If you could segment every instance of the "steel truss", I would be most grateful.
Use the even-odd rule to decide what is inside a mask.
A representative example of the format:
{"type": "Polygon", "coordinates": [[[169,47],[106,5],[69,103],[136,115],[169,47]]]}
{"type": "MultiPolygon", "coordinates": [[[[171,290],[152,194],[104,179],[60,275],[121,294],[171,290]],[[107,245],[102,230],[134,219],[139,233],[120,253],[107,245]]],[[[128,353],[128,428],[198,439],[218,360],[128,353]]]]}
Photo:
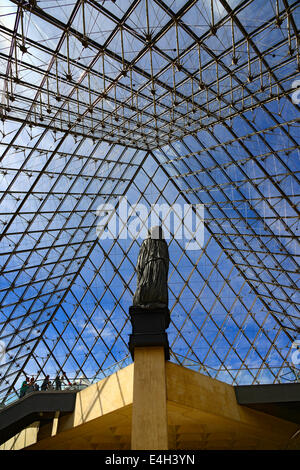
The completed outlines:
{"type": "Polygon", "coordinates": [[[39,377],[67,369],[73,375],[93,377],[128,355],[128,310],[135,287],[134,269],[140,241],[133,236],[128,240],[116,237],[104,242],[96,236],[98,205],[107,203],[117,210],[124,195],[131,204],[204,204],[206,238],[202,250],[192,253],[173,235],[170,242],[171,261],[169,283],[171,315],[170,340],[172,360],[230,383],[259,383],[298,379],[290,359],[291,349],[300,332],[297,252],[299,216],[299,121],[295,82],[300,74],[298,1],[289,0],[189,0],[182,2],[155,0],[114,1],[74,0],[69,2],[5,0],[0,2],[0,113],[1,151],[0,164],[1,286],[0,336],[7,350],[1,365],[1,400],[5,401],[11,392],[17,390],[25,372],[39,377]]]}

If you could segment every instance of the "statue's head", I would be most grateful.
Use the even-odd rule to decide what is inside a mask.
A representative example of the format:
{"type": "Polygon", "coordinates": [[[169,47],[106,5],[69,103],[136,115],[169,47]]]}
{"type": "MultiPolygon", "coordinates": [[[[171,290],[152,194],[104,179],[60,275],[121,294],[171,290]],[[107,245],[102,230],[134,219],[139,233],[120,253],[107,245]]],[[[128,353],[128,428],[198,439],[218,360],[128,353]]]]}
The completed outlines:
{"type": "Polygon", "coordinates": [[[153,226],[155,227],[151,227],[148,231],[148,237],[152,239],[164,239],[164,234],[161,226],[153,226]]]}

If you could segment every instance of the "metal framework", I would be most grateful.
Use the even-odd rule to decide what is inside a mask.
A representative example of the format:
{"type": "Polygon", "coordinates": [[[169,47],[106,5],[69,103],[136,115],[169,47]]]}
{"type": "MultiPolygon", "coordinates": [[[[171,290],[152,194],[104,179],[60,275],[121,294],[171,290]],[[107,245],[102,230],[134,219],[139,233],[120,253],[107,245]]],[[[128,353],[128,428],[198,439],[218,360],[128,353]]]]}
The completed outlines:
{"type": "Polygon", "coordinates": [[[173,361],[233,384],[297,381],[299,372],[290,356],[299,334],[298,254],[299,100],[297,90],[300,78],[299,39],[299,2],[291,0],[102,0],[28,0],[0,0],[0,167],[1,285],[0,338],[7,351],[1,362],[1,399],[4,403],[11,392],[17,390],[25,372],[39,377],[65,370],[72,376],[94,377],[128,355],[128,310],[135,287],[134,269],[141,239],[132,237],[102,240],[97,237],[97,206],[105,202],[117,208],[123,195],[132,204],[179,204],[205,204],[205,241],[202,250],[190,251],[174,234],[169,242],[171,261],[169,282],[171,319],[169,336],[173,361]]]}

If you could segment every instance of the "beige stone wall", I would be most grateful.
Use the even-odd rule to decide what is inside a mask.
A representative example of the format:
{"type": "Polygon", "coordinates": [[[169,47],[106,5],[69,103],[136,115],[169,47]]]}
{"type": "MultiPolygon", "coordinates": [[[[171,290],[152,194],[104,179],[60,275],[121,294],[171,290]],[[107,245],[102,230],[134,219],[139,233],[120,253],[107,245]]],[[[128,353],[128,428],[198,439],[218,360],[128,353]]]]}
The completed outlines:
{"type": "Polygon", "coordinates": [[[37,423],[34,423],[29,427],[23,430],[18,434],[7,441],[4,444],[0,445],[0,450],[19,450],[24,448],[37,442],[37,435],[39,428],[39,422],[35,422],[37,423]]]}
{"type": "Polygon", "coordinates": [[[90,386],[77,393],[74,413],[67,417],[59,419],[58,428],[58,432],[73,428],[93,420],[116,410],[132,404],[133,396],[133,364],[132,364],[102,380],[97,383],[90,386]]]}
{"type": "MultiPolygon", "coordinates": [[[[138,433],[146,434],[150,429],[154,429],[153,417],[155,412],[162,414],[161,402],[166,400],[168,445],[168,449],[275,449],[300,448],[300,439],[292,438],[298,430],[298,425],[239,405],[236,400],[234,390],[232,386],[169,362],[165,363],[166,379],[153,350],[153,355],[151,365],[148,357],[142,357],[141,365],[147,369],[141,371],[139,379],[135,385],[139,394],[136,398],[141,405],[139,410],[135,410],[135,419],[138,433]],[[143,398],[152,405],[145,410],[143,398]],[[166,398],[160,398],[162,388],[166,391],[166,398]],[[151,415],[145,420],[148,410],[151,415]],[[144,388],[148,382],[148,391],[144,388]]],[[[53,422],[42,427],[38,435],[38,426],[28,428],[0,447],[0,449],[70,449],[132,449],[133,410],[134,364],[125,368],[78,393],[74,412],[64,417],[57,416],[53,422]]],[[[162,437],[154,444],[160,449],[162,437]]]]}
{"type": "MultiPolygon", "coordinates": [[[[66,432],[75,429],[78,435],[84,434],[86,425],[90,424],[94,430],[98,428],[98,420],[102,417],[118,410],[124,410],[128,405],[132,405],[133,393],[133,363],[123,369],[100,381],[84,389],[77,393],[74,412],[64,416],[55,418],[53,425],[48,425],[46,431],[42,428],[38,437],[39,423],[35,423],[35,425],[24,430],[12,438],[1,446],[0,450],[15,450],[24,448],[32,445],[36,443],[42,438],[41,442],[46,441],[52,438],[56,438],[59,432],[63,440],[66,432]]],[[[122,423],[122,414],[118,419],[122,423]]],[[[128,416],[126,411],[125,416],[128,416]]]]}

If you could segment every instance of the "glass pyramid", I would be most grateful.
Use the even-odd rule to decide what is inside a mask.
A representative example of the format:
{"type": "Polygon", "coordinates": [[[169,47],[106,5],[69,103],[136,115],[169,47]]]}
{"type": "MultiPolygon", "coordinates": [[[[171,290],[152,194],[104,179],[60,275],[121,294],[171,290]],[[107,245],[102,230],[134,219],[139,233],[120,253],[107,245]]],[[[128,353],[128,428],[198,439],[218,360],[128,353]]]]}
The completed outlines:
{"type": "Polygon", "coordinates": [[[141,205],[148,209],[147,224],[154,204],[164,204],[182,210],[186,204],[204,207],[204,238],[200,249],[192,249],[174,232],[170,234],[169,305],[172,319],[168,332],[172,361],[233,385],[298,381],[300,360],[296,354],[300,330],[298,285],[299,183],[299,132],[300,74],[299,41],[300,8],[297,0],[102,0],[36,1],[0,0],[0,147],[1,307],[0,312],[1,368],[0,402],[5,403],[19,388],[25,374],[39,378],[65,371],[69,377],[100,378],[131,362],[127,344],[131,328],[128,311],[136,285],[135,267],[144,227],[134,225],[134,216],[141,205]],[[122,230],[109,236],[107,223],[102,226],[98,208],[105,203],[113,215],[124,201],[132,211],[122,230]]]}

